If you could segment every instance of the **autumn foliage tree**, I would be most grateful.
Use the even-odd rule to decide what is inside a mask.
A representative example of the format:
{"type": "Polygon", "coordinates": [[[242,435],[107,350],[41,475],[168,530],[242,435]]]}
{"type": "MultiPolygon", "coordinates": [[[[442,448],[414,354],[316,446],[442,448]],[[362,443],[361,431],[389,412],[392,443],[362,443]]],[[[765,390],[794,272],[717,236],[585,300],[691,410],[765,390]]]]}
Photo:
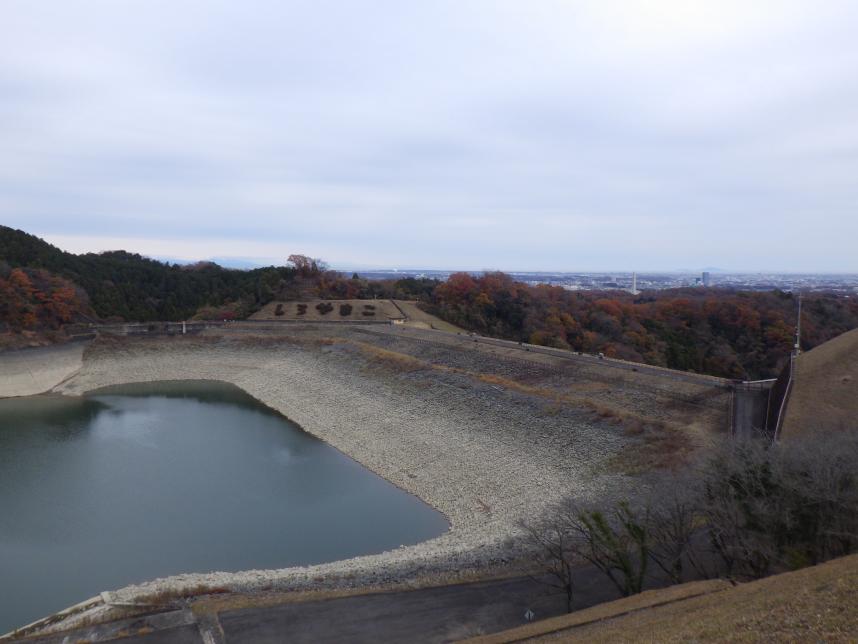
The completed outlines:
{"type": "Polygon", "coordinates": [[[48,331],[57,331],[70,322],[92,315],[85,293],[67,280],[40,269],[9,268],[0,264],[0,333],[7,337],[3,344],[14,344],[9,337],[28,333],[33,334],[48,331]]]}
{"type": "MultiPolygon", "coordinates": [[[[453,323],[480,334],[591,353],[601,352],[611,357],[734,378],[776,377],[789,354],[795,330],[796,300],[792,294],[781,292],[742,292],[723,289],[675,289],[635,295],[625,292],[569,291],[557,286],[523,284],[502,273],[487,273],[479,277],[459,272],[437,287],[425,301],[430,311],[453,323]]],[[[802,341],[807,349],[858,325],[858,302],[853,298],[824,294],[813,294],[805,298],[802,341]]]]}

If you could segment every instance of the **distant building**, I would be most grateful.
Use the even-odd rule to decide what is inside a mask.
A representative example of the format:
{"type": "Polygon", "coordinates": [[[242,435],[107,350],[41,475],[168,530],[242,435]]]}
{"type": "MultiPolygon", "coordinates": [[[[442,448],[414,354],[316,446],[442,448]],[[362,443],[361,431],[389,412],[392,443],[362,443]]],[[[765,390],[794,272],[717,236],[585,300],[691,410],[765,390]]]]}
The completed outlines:
{"type": "Polygon", "coordinates": [[[706,271],[705,271],[703,272],[702,273],[702,283],[704,287],[708,287],[711,286],[711,277],[710,272],[706,271]]]}

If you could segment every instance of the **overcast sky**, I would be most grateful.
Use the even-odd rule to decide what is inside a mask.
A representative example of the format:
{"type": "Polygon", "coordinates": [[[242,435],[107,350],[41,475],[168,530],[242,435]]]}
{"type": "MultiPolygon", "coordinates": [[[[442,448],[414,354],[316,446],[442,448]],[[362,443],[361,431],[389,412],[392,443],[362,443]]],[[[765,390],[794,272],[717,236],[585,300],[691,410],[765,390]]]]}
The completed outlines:
{"type": "Polygon", "coordinates": [[[858,3],[853,0],[582,1],[426,0],[361,1],[1,0],[0,5],[0,223],[27,230],[75,253],[120,248],[155,256],[191,259],[230,257],[280,263],[293,251],[320,257],[338,267],[363,266],[529,270],[660,270],[712,266],[735,270],[858,271],[858,3]]]}

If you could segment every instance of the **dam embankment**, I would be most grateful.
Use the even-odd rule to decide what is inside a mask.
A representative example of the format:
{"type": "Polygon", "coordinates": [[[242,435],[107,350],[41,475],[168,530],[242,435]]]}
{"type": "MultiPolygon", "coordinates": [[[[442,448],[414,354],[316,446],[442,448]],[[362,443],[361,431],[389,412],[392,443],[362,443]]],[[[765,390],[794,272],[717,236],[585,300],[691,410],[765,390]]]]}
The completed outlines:
{"type": "Polygon", "coordinates": [[[83,363],[83,354],[87,343],[82,340],[59,345],[12,350],[0,353],[0,398],[34,395],[47,392],[80,369],[83,363]]]}
{"type": "Polygon", "coordinates": [[[373,555],[308,567],[238,572],[203,572],[169,577],[109,593],[110,601],[133,602],[153,593],[178,592],[200,586],[244,591],[342,587],[382,587],[430,576],[437,582],[458,578],[465,572],[496,570],[514,556],[507,541],[521,533],[517,522],[540,517],[565,496],[591,501],[633,495],[645,486],[646,471],[681,459],[724,435],[729,413],[729,392],[722,387],[662,378],[498,346],[464,347],[431,342],[406,330],[370,334],[358,327],[291,326],[280,333],[257,334],[247,331],[167,338],[99,338],[86,349],[80,369],[53,390],[72,396],[115,384],[172,380],[217,380],[230,382],[374,472],[445,514],[452,529],[435,539],[373,555]]]}

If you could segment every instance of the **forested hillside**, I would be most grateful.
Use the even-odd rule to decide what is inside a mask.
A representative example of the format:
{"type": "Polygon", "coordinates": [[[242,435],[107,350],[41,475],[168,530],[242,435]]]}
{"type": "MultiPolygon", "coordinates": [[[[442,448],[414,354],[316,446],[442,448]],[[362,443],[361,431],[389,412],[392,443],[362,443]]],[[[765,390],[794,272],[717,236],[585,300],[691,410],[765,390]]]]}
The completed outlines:
{"type": "MultiPolygon", "coordinates": [[[[572,291],[546,285],[530,286],[501,273],[453,274],[446,282],[410,278],[394,281],[371,281],[326,270],[322,263],[302,255],[290,255],[286,266],[241,270],[227,269],[209,262],[192,265],[167,264],[123,251],[77,255],[62,251],[27,233],[0,226],[0,335],[57,334],[65,323],[90,319],[133,321],[245,318],[272,300],[390,298],[417,299],[425,309],[460,327],[486,335],[594,353],[652,364],[734,378],[775,378],[788,357],[794,337],[797,297],[785,292],[748,292],[695,288],[645,292],[636,296],[622,291],[572,291]]],[[[803,348],[810,348],[858,325],[858,299],[834,295],[814,294],[805,298],[802,332],[803,348]]]]}
{"type": "Polygon", "coordinates": [[[46,340],[60,339],[62,326],[70,322],[94,318],[94,313],[89,305],[87,295],[81,288],[67,280],[40,269],[17,268],[0,271],[0,347],[13,344],[9,338],[13,333],[25,341],[39,334],[46,340]]]}
{"type": "MultiPolygon", "coordinates": [[[[783,292],[739,292],[722,289],[693,288],[646,292],[637,296],[624,292],[571,291],[546,285],[530,286],[516,281],[501,272],[476,277],[460,272],[435,289],[425,305],[433,313],[454,324],[487,335],[588,352],[603,352],[607,356],[734,378],[759,378],[776,377],[789,355],[794,336],[797,306],[796,296],[783,292]]],[[[858,325],[858,299],[817,293],[804,298],[801,345],[810,348],[858,325]]]]}
{"type": "Polygon", "coordinates": [[[0,228],[0,275],[16,267],[39,268],[71,281],[84,289],[89,296],[92,307],[99,317],[141,321],[190,318],[203,306],[217,307],[227,305],[237,315],[241,315],[258,301],[268,301],[295,281],[297,270],[292,267],[273,267],[247,271],[229,270],[208,262],[187,266],[163,263],[123,251],[77,255],[61,251],[35,236],[5,227],[0,228]]]}
{"type": "MultiPolygon", "coordinates": [[[[200,318],[221,319],[244,318],[274,299],[337,298],[368,298],[412,295],[388,283],[372,282],[330,271],[319,261],[302,255],[291,255],[283,265],[247,270],[228,269],[210,262],[185,265],[164,263],[121,250],[77,255],[63,251],[26,232],[0,226],[0,337],[0,346],[14,346],[54,338],[65,323],[97,319],[103,321],[133,321],[176,320],[200,318]]],[[[423,292],[430,293],[420,281],[412,280],[423,292]]]]}

